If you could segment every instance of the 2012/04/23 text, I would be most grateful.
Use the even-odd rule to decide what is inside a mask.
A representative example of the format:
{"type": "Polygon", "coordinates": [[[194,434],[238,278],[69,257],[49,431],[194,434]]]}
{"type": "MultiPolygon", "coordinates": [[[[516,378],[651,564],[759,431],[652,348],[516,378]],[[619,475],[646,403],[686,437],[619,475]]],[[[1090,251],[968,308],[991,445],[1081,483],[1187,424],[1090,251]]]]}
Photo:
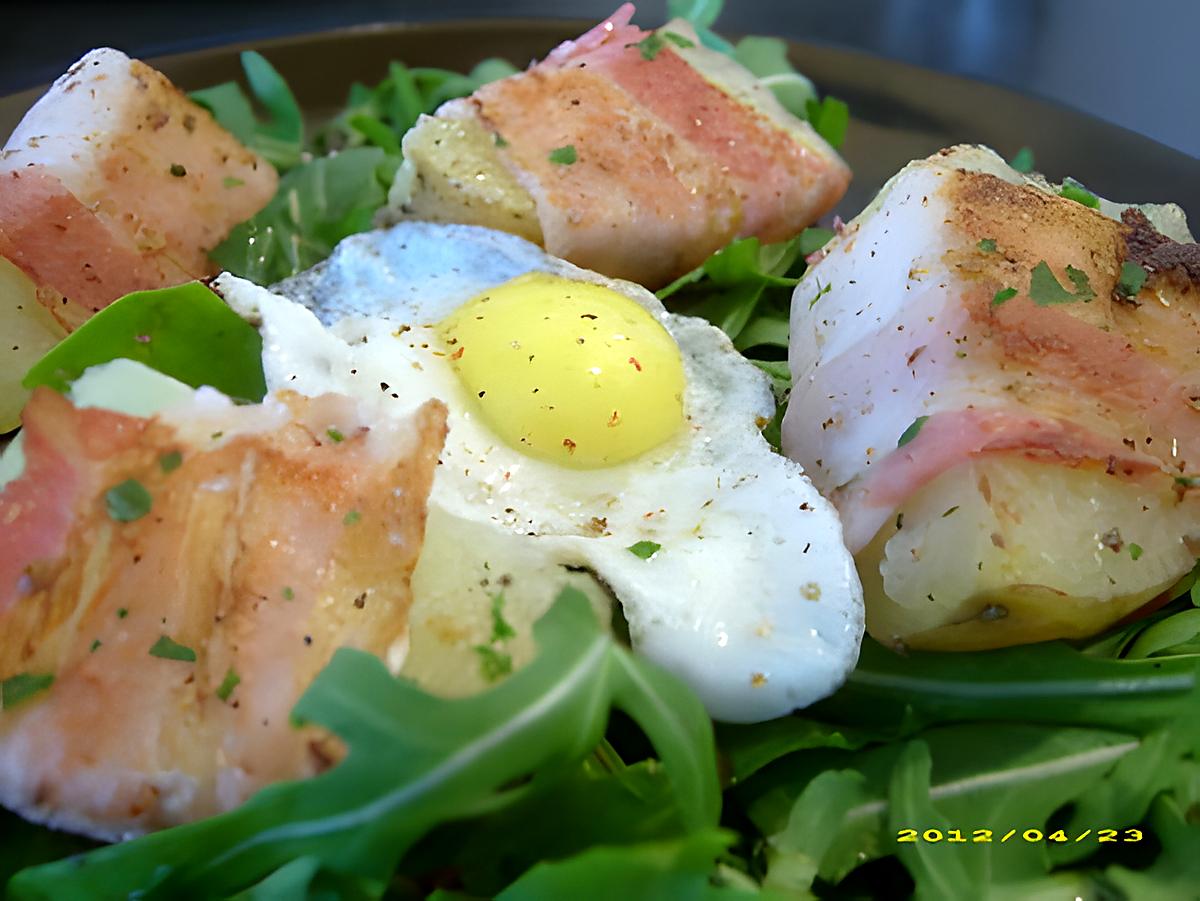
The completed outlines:
{"type": "Polygon", "coordinates": [[[1143,838],[1143,832],[1135,828],[1086,830],[1076,834],[1070,834],[1061,829],[1048,833],[1032,828],[1021,831],[1014,828],[1001,835],[990,829],[976,829],[972,830],[950,829],[944,831],[937,829],[922,830],[907,828],[897,830],[897,843],[982,843],[1018,841],[1033,843],[1047,842],[1058,843],[1082,842],[1089,839],[1102,843],[1120,842],[1125,843],[1140,842],[1143,838]]]}

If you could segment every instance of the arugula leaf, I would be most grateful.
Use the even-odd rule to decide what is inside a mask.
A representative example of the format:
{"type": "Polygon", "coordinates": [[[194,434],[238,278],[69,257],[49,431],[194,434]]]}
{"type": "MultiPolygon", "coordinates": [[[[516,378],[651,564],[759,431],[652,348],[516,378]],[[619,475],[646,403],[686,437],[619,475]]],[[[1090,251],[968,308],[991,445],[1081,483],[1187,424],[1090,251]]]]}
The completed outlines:
{"type": "Polygon", "coordinates": [[[922,726],[955,721],[1003,721],[1088,726],[1145,733],[1190,710],[1190,693],[1197,682],[1200,657],[1166,657],[1143,660],[1114,660],[1091,656],[1060,641],[966,654],[911,651],[902,657],[870,639],[864,639],[858,665],[840,691],[807,711],[816,718],[868,728],[906,727],[910,732],[922,726]]]}
{"type": "Polygon", "coordinates": [[[833,725],[794,715],[750,725],[717,724],[718,744],[729,765],[731,782],[735,783],[744,780],[772,762],[794,752],[819,748],[834,748],[842,750],[856,750],[887,735],[891,738],[892,732],[882,733],[833,725]]]}
{"type": "Polygon", "coordinates": [[[708,829],[677,840],[622,847],[594,847],[564,861],[539,864],[497,896],[497,901],[550,901],[562,898],[603,900],[613,898],[652,900],[657,899],[720,896],[724,893],[710,887],[709,878],[717,858],[732,842],[735,836],[726,830],[708,829]]]}
{"type": "Polygon", "coordinates": [[[1161,796],[1155,800],[1151,814],[1150,827],[1164,849],[1156,860],[1147,870],[1139,871],[1120,866],[1111,866],[1104,874],[1118,888],[1125,892],[1128,898],[1140,901],[1171,901],[1193,895],[1200,880],[1200,834],[1190,816],[1175,799],[1169,796],[1161,796]]]}
{"type": "Polygon", "coordinates": [[[819,135],[823,138],[836,150],[843,145],[849,122],[849,109],[845,102],[833,97],[827,96],[819,104],[815,99],[806,103],[807,117],[819,135]]]}
{"type": "Polygon", "coordinates": [[[1035,166],[1035,161],[1034,154],[1031,148],[1024,146],[1017,151],[1009,162],[1009,166],[1019,173],[1027,174],[1033,171],[1035,166]]]}
{"type": "Polygon", "coordinates": [[[805,788],[793,807],[783,829],[769,838],[769,865],[765,886],[801,893],[809,892],[823,860],[839,837],[839,831],[829,825],[846,822],[852,810],[867,803],[868,795],[864,788],[865,776],[853,770],[830,770],[818,774],[805,788]]]}
{"type": "Polygon", "coordinates": [[[537,774],[525,795],[508,807],[466,822],[456,822],[440,827],[411,849],[398,869],[419,881],[425,873],[455,871],[464,889],[477,897],[492,897],[540,861],[567,858],[596,845],[623,845],[674,839],[687,833],[668,779],[658,761],[648,760],[611,772],[586,761],[559,774],[537,774]]]}
{"type": "Polygon", "coordinates": [[[120,358],[132,359],[196,388],[207,384],[236,399],[258,401],[267,393],[261,363],[262,340],[257,331],[223,303],[220,298],[197,281],[173,287],[132,293],[110,304],[59,343],[31,368],[21,384],[30,389],[43,384],[62,392],[89,367],[120,358]]]}
{"type": "Polygon", "coordinates": [[[720,803],[710,722],[697,699],[673,678],[632,657],[599,629],[585,596],[568,588],[533,629],[542,652],[532,663],[495,688],[475,697],[451,700],[432,697],[409,683],[393,679],[377,657],[341,648],[297,704],[293,717],[329,728],[349,745],[349,755],[340,765],[310,780],[272,785],[236,811],[16,874],[8,889],[13,899],[94,894],[149,897],[214,896],[249,888],[297,859],[315,857],[323,871],[366,880],[381,888],[402,853],[435,825],[515,803],[529,790],[513,780],[583,758],[600,740],[610,706],[625,711],[644,731],[660,757],[685,829],[702,834],[715,826],[720,803]]]}
{"type": "Polygon", "coordinates": [[[711,30],[723,7],[723,0],[668,0],[667,5],[668,19],[682,18],[692,25],[703,45],[709,48],[728,55],[733,55],[733,46],[726,40],[711,30]]]}
{"type": "Polygon", "coordinates": [[[260,121],[255,115],[251,103],[237,84],[229,82],[189,94],[193,101],[208,109],[220,124],[251,149],[257,152],[283,172],[300,163],[304,134],[304,124],[300,107],[285,80],[262,55],[254,51],[244,51],[241,56],[243,70],[253,95],[268,113],[267,121],[260,121]]]}
{"type": "Polygon", "coordinates": [[[323,261],[341,239],[371,227],[374,215],[386,200],[386,181],[379,172],[387,158],[383,150],[375,147],[357,147],[326,157],[318,157],[286,174],[273,200],[253,218],[235,227],[227,238],[210,253],[211,258],[224,269],[264,286],[288,277],[323,261]]]}
{"type": "Polygon", "coordinates": [[[817,871],[823,880],[835,883],[866,861],[898,853],[918,883],[935,876],[944,855],[956,858],[979,885],[1044,879],[1050,864],[1045,845],[1020,841],[1005,843],[999,841],[1010,828],[1043,830],[1054,812],[1097,789],[1124,757],[1138,749],[1138,739],[1120,732],[1007,723],[971,724],[941,727],[923,732],[916,743],[893,742],[855,752],[809,751],[778,761],[738,792],[750,816],[782,856],[788,857],[788,830],[810,802],[815,781],[832,770],[855,774],[854,802],[826,820],[817,871]],[[926,854],[907,855],[896,840],[898,828],[939,829],[945,834],[948,826],[959,828],[969,840],[973,829],[992,830],[992,843],[926,845],[926,854]]]}
{"type": "Polygon", "coordinates": [[[733,57],[760,80],[762,84],[769,88],[783,107],[799,118],[808,118],[808,104],[818,99],[816,88],[810,80],[794,69],[788,58],[786,41],[772,37],[750,36],[740,40],[734,48],[733,57]]]}
{"type": "Polygon", "coordinates": [[[1176,649],[1196,641],[1200,636],[1200,610],[1194,607],[1176,613],[1153,624],[1140,633],[1124,655],[1128,659],[1141,659],[1163,654],[1179,653],[1176,649]]]}

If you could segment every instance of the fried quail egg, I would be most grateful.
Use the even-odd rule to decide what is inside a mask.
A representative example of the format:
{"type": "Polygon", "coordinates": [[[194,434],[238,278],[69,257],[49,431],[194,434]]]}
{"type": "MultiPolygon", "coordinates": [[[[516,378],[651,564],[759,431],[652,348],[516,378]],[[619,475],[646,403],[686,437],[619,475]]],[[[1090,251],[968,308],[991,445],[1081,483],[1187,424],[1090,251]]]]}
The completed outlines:
{"type": "Polygon", "coordinates": [[[518,237],[477,227],[409,222],[345,240],[327,262],[268,291],[226,274],[215,283],[229,303],[262,329],[267,386],[315,394],[333,391],[369,398],[398,415],[436,396],[449,406],[449,433],[431,493],[426,545],[414,578],[409,647],[401,671],[436,690],[449,684],[451,670],[476,673],[457,688],[470,691],[534,653],[528,627],[567,581],[586,588],[603,614],[608,590],[621,603],[634,649],[690,684],[716,719],[747,723],[786,714],[832,693],[854,666],[863,630],[862,592],[834,510],[816,491],[798,465],[772,452],[760,431],[774,410],[767,378],[704,320],[670,314],[651,293],[631,283],[611,280],[552,257],[518,237]]]}

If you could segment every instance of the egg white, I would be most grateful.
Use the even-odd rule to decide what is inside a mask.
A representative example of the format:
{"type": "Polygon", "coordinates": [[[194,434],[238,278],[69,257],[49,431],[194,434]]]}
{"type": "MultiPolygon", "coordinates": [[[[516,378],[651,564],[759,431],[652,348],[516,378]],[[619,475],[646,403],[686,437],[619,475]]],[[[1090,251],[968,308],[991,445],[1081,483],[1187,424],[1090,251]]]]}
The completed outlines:
{"type": "MultiPolygon", "coordinates": [[[[476,227],[410,222],[345,240],[327,262],[276,287],[283,297],[226,274],[215,284],[233,307],[262,328],[267,386],[315,394],[333,390],[375,400],[382,411],[404,412],[434,396],[450,408],[449,434],[432,490],[427,545],[415,576],[409,662],[420,681],[432,681],[427,666],[463,666],[473,647],[488,640],[491,595],[501,590],[522,619],[544,611],[566,579],[591,584],[577,569],[591,570],[622,604],[635,650],[689,682],[717,719],[744,722],[768,719],[807,705],[836,690],[855,663],[864,625],[861,588],[835,512],[793,462],[773,453],[761,435],[760,424],[774,412],[766,376],[736,352],[724,334],[703,320],[669,314],[652,294],[631,283],[610,280],[549,256],[521,238],[476,227]],[[630,462],[601,469],[572,469],[533,459],[502,442],[472,411],[471,400],[452,368],[434,326],[461,304],[488,288],[532,270],[605,285],[639,302],[679,343],[686,375],[685,426],[672,439],[630,462]],[[643,539],[662,546],[645,561],[627,548],[643,539]]],[[[604,596],[593,584],[591,592],[599,609],[604,596]]]]}

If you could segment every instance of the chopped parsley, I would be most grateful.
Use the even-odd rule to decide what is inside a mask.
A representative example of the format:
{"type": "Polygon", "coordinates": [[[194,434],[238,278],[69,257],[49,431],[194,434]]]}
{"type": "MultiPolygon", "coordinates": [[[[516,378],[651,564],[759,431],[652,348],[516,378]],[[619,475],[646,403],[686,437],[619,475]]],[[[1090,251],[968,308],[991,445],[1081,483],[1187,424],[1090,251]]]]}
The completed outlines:
{"type": "Polygon", "coordinates": [[[486,681],[493,682],[502,677],[511,673],[513,669],[513,663],[511,655],[497,650],[487,645],[477,645],[473,649],[480,657],[481,672],[486,681]]]}
{"type": "Polygon", "coordinates": [[[102,646],[101,640],[97,638],[98,639],[94,639],[89,648],[89,652],[93,653],[97,650],[102,646]]]}
{"type": "Polygon", "coordinates": [[[658,33],[652,33],[641,41],[627,46],[637,48],[644,60],[653,61],[665,46],[663,39],[658,33]]]}
{"type": "Polygon", "coordinates": [[[326,433],[331,440],[335,443],[339,443],[344,441],[344,435],[341,431],[334,427],[331,427],[326,430],[326,433]]]}
{"type": "Polygon", "coordinates": [[[1148,274],[1144,268],[1135,262],[1127,261],[1122,264],[1116,290],[1117,295],[1126,299],[1136,297],[1144,285],[1148,274]]]}
{"type": "Polygon", "coordinates": [[[0,707],[6,710],[50,688],[56,677],[52,674],[42,674],[20,673],[0,682],[0,707]]]}
{"type": "Polygon", "coordinates": [[[1079,301],[1090,302],[1096,295],[1092,290],[1086,273],[1069,265],[1066,268],[1066,273],[1075,290],[1070,292],[1062,286],[1056,278],[1044,259],[1036,265],[1032,271],[1029,294],[1034,303],[1039,306],[1049,306],[1079,301]]]}
{"type": "Polygon", "coordinates": [[[654,556],[662,547],[659,543],[646,540],[642,540],[635,543],[627,548],[631,553],[643,560],[647,560],[654,556]]]}
{"type": "Polygon", "coordinates": [[[348,526],[357,523],[361,520],[361,514],[356,510],[350,510],[343,518],[343,524],[348,526]]]}
{"type": "Polygon", "coordinates": [[[293,589],[289,586],[285,586],[282,591],[282,596],[284,600],[289,601],[294,600],[295,595],[293,589]]]}
{"type": "Polygon", "coordinates": [[[1129,550],[1132,560],[1136,561],[1143,555],[1143,548],[1139,545],[1135,543],[1130,543],[1129,550]]]}
{"type": "Polygon", "coordinates": [[[985,253],[992,253],[997,252],[997,245],[995,239],[991,238],[983,238],[978,242],[977,246],[979,250],[985,253]]]}
{"type": "Polygon", "coordinates": [[[1006,288],[997,292],[994,296],[990,304],[991,307],[996,307],[1001,305],[1017,295],[1017,290],[1013,288],[1006,288]]]}
{"type": "Polygon", "coordinates": [[[682,35],[674,32],[667,31],[662,33],[663,37],[678,47],[686,49],[695,47],[694,42],[682,35]]]}
{"type": "Polygon", "coordinates": [[[182,463],[182,454],[178,451],[173,451],[160,456],[158,461],[160,468],[163,473],[169,473],[179,468],[182,463]]]}
{"type": "Polygon", "coordinates": [[[227,702],[234,690],[241,681],[240,677],[231,666],[227,671],[220,685],[216,691],[216,696],[223,702],[227,702]]]}
{"type": "Polygon", "coordinates": [[[1075,201],[1087,207],[1095,209],[1099,209],[1099,202],[1098,198],[1077,181],[1068,177],[1064,179],[1059,195],[1063,197],[1075,201]]]}
{"type": "Polygon", "coordinates": [[[127,617],[129,612],[127,608],[121,607],[116,611],[118,619],[123,619],[127,617]]]}
{"type": "Polygon", "coordinates": [[[954,505],[948,509],[942,514],[942,518],[946,518],[953,514],[959,509],[960,509],[959,505],[954,505]]]}
{"type": "Polygon", "coordinates": [[[1019,149],[1008,164],[1016,171],[1023,174],[1027,174],[1033,171],[1035,164],[1034,154],[1031,148],[1026,146],[1019,149]]]}
{"type": "Polygon", "coordinates": [[[175,177],[181,177],[186,176],[187,172],[186,168],[182,165],[177,163],[172,163],[169,169],[170,174],[175,177]]]}
{"type": "Polygon", "coordinates": [[[195,662],[197,658],[194,650],[176,642],[164,633],[149,650],[150,655],[158,658],[188,662],[195,662]]]}
{"type": "Polygon", "coordinates": [[[565,165],[569,165],[574,164],[578,159],[575,145],[569,144],[562,147],[556,148],[549,153],[549,161],[556,164],[565,165]]]}
{"type": "Polygon", "coordinates": [[[229,189],[243,186],[245,183],[242,179],[231,176],[225,176],[222,182],[224,188],[229,189]]]}
{"type": "Polygon", "coordinates": [[[506,600],[502,591],[492,598],[491,607],[492,627],[491,642],[502,641],[516,636],[516,632],[503,616],[503,610],[506,600]]]}
{"type": "Polygon", "coordinates": [[[918,417],[908,426],[900,436],[897,442],[897,448],[901,447],[912,441],[918,434],[930,417],[926,415],[918,417]]]}
{"type": "Polygon", "coordinates": [[[509,146],[509,142],[499,133],[494,133],[494,142],[495,146],[499,148],[503,148],[509,146]]]}
{"type": "Polygon", "coordinates": [[[129,479],[109,489],[105,494],[107,511],[112,519],[122,522],[134,521],[146,515],[152,507],[152,498],[146,488],[135,479],[129,479]]]}

